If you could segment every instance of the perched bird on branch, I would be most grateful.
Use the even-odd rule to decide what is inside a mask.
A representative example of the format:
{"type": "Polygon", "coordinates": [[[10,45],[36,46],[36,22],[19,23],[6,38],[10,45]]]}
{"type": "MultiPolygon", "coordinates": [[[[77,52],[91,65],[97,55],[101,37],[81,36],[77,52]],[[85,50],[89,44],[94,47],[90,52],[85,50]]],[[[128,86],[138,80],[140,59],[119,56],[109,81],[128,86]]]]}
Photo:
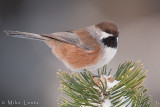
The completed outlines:
{"type": "Polygon", "coordinates": [[[90,26],[75,30],[63,32],[59,32],[48,34],[37,34],[24,32],[14,31],[4,31],[8,34],[7,35],[20,38],[25,38],[30,39],[41,40],[45,42],[52,50],[52,51],[68,68],[72,71],[82,71],[86,69],[86,68],[90,70],[95,70],[101,67],[109,62],[114,56],[116,54],[118,42],[118,36],[119,34],[117,26],[112,22],[106,21],[108,22],[103,22],[90,26]]]}

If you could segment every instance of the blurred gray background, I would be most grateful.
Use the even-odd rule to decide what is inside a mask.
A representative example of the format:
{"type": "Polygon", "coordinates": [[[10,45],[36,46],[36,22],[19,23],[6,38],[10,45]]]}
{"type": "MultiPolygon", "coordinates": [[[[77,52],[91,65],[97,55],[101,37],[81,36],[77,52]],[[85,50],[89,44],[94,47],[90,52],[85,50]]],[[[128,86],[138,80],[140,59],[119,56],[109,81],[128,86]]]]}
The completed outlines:
{"type": "MultiPolygon", "coordinates": [[[[59,85],[59,81],[56,74],[59,68],[66,71],[68,70],[65,67],[51,52],[50,48],[44,43],[40,41],[35,41],[31,40],[8,37],[2,31],[7,29],[12,30],[16,30],[29,32],[36,33],[51,33],[61,31],[65,31],[79,28],[87,26],[103,21],[107,20],[111,20],[115,22],[118,26],[120,31],[118,52],[114,58],[109,64],[109,68],[113,67],[113,75],[116,70],[118,66],[118,64],[127,60],[132,60],[136,61],[140,59],[144,65],[146,70],[148,70],[147,77],[146,86],[149,90],[149,93],[152,97],[153,101],[160,101],[160,76],[160,62],[159,64],[160,58],[160,0],[98,0],[0,0],[0,107],[4,107],[8,105],[6,104],[2,105],[2,101],[12,100],[23,101],[21,100],[32,101],[36,101],[40,103],[37,105],[31,105],[27,107],[58,107],[57,103],[57,99],[61,93],[58,90],[59,85]]],[[[22,107],[22,105],[13,105],[16,107],[22,107]]]]}

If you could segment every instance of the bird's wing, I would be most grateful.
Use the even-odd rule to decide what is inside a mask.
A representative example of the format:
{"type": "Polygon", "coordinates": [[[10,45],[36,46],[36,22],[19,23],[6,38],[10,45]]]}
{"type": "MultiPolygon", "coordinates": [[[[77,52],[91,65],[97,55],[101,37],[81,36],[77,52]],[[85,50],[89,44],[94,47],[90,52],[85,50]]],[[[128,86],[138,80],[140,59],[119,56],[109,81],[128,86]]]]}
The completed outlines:
{"type": "Polygon", "coordinates": [[[81,40],[75,33],[71,32],[56,32],[58,33],[47,34],[43,34],[40,36],[46,37],[57,40],[58,41],[59,41],[71,44],[83,49],[87,50],[88,51],[92,50],[95,48],[93,46],[86,44],[88,45],[84,44],[83,45],[83,41],[82,43],[81,40]]]}

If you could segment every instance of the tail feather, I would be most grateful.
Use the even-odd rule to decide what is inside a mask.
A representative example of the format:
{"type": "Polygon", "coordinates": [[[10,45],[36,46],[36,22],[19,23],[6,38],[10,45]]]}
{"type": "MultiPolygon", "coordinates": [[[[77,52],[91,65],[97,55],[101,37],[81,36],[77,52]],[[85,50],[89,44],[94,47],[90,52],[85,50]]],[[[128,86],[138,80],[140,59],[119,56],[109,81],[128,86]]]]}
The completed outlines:
{"type": "Polygon", "coordinates": [[[34,39],[37,40],[45,40],[48,38],[44,37],[40,36],[42,35],[32,33],[22,32],[18,31],[14,31],[6,30],[8,31],[3,31],[9,36],[20,38],[34,39]]]}

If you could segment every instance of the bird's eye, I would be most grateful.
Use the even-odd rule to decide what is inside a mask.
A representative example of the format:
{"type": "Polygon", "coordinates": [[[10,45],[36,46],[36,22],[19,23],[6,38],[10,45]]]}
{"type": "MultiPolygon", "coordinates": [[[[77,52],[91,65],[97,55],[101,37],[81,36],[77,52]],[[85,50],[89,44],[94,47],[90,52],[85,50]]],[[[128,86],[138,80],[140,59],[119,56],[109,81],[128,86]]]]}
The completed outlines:
{"type": "Polygon", "coordinates": [[[111,33],[111,31],[107,29],[104,31],[107,33],[111,33]]]}

